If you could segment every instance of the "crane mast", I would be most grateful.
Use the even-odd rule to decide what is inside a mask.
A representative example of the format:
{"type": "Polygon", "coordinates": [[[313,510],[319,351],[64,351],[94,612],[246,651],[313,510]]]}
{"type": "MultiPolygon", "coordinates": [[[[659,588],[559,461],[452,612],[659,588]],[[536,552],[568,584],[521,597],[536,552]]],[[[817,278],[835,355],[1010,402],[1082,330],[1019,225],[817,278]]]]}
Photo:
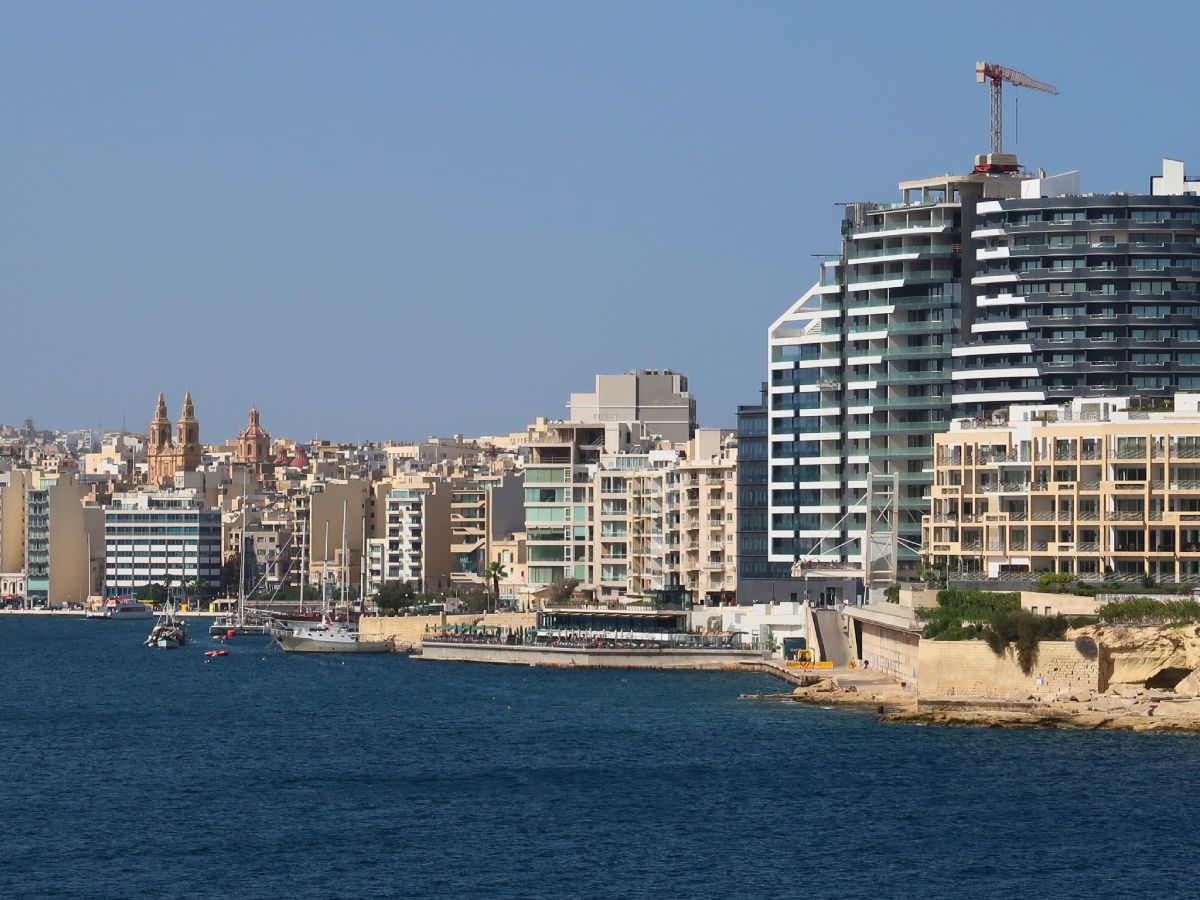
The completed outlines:
{"type": "Polygon", "coordinates": [[[1005,81],[1016,87],[1022,87],[1057,96],[1059,92],[1053,85],[1038,81],[1023,73],[997,64],[980,61],[976,63],[976,81],[981,84],[987,82],[990,86],[990,153],[984,160],[977,159],[976,172],[1006,172],[1017,171],[1019,167],[1014,156],[1003,153],[1003,117],[1002,86],[1005,81]]]}

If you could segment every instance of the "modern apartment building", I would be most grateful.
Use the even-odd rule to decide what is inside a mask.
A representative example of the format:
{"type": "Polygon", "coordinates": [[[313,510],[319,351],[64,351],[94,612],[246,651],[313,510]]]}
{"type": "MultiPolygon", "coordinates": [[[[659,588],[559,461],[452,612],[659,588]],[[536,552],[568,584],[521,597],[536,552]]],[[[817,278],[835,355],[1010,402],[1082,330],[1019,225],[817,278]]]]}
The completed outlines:
{"type": "Polygon", "coordinates": [[[596,599],[614,601],[643,599],[660,592],[688,592],[694,600],[730,598],[736,590],[735,492],[736,444],[729,433],[713,429],[695,429],[693,439],[678,447],[666,441],[650,447],[635,444],[626,452],[628,427],[551,423],[547,432],[531,435],[525,477],[525,505],[529,582],[533,590],[570,579],[579,581],[579,593],[596,599]]]}
{"type": "Polygon", "coordinates": [[[450,483],[451,499],[450,509],[451,551],[454,563],[450,576],[452,587],[487,587],[486,571],[489,562],[496,560],[495,543],[509,539],[524,529],[524,477],[520,472],[496,475],[477,475],[450,483]]]}
{"type": "Polygon", "coordinates": [[[656,437],[681,444],[690,439],[697,425],[696,401],[688,391],[686,376],[667,370],[636,370],[622,374],[602,374],[596,376],[595,392],[570,394],[569,406],[571,423],[625,423],[631,426],[630,442],[656,437]]]}
{"type": "Polygon", "coordinates": [[[925,551],[931,564],[951,572],[978,573],[991,578],[1015,577],[1016,573],[1058,572],[1086,578],[1114,577],[1151,578],[1164,582],[1200,582],[1200,394],[1176,394],[1170,413],[1134,410],[1127,399],[1075,400],[1066,405],[1016,405],[984,422],[956,419],[949,432],[936,436],[932,512],[924,520],[925,551]]]}
{"type": "Polygon", "coordinates": [[[409,582],[417,592],[437,593],[450,589],[453,566],[451,548],[451,485],[432,476],[412,475],[398,477],[383,483],[383,490],[376,502],[383,504],[376,532],[382,530],[382,535],[370,541],[368,551],[372,557],[368,564],[368,592],[376,591],[386,581],[409,582]]]}
{"type": "Polygon", "coordinates": [[[623,479],[597,486],[593,482],[599,466],[601,452],[606,449],[606,433],[611,435],[607,443],[625,444],[630,432],[626,426],[570,423],[547,423],[547,429],[528,435],[525,473],[525,518],[529,584],[533,590],[575,579],[585,591],[596,591],[601,573],[595,572],[592,542],[599,512],[609,519],[624,518],[628,510],[623,479]],[[595,504],[597,489],[607,488],[606,494],[595,504]]]}
{"type": "Polygon", "coordinates": [[[207,507],[198,491],[184,490],[116,494],[104,515],[105,570],[104,597],[128,596],[146,584],[165,584],[168,578],[173,586],[203,581],[210,585],[220,584],[222,527],[220,509],[207,507]]]}
{"type": "Polygon", "coordinates": [[[1064,402],[1079,396],[1165,398],[1180,390],[1200,388],[1200,195],[1200,183],[1184,179],[1183,163],[1167,160],[1148,194],[1080,194],[1078,174],[1026,184],[1022,197],[978,203],[975,236],[977,242],[976,311],[969,343],[953,351],[952,394],[956,415],[985,412],[1015,400],[1064,402]]]}
{"type": "Polygon", "coordinates": [[[1192,385],[1192,362],[1200,363],[1200,336],[1195,315],[1200,203],[1196,182],[1184,178],[1181,164],[1167,162],[1147,194],[1081,195],[1077,172],[1048,178],[1019,173],[948,176],[900,183],[900,203],[848,203],[842,224],[840,253],[823,260],[819,282],[769,328],[769,561],[858,562],[869,522],[886,512],[866,509],[869,479],[881,477],[896,485],[898,496],[885,501],[898,526],[900,572],[913,572],[930,495],[933,441],[956,415],[982,415],[1016,401],[1114,396],[1161,397],[1192,385]]]}

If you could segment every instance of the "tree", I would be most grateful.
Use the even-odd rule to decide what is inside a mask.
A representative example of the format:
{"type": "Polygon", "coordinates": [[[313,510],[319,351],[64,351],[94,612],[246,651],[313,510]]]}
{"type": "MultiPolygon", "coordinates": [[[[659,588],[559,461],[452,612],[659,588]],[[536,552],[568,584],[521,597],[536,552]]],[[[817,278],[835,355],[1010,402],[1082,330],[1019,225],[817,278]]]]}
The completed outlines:
{"type": "Polygon", "coordinates": [[[406,609],[412,607],[416,601],[415,591],[411,583],[407,581],[388,581],[381,584],[376,596],[376,601],[381,611],[394,612],[402,608],[406,609]]]}
{"type": "Polygon", "coordinates": [[[165,586],[157,583],[148,583],[139,587],[135,593],[136,599],[142,602],[146,602],[153,606],[156,606],[166,602],[168,591],[165,586]]]}
{"type": "Polygon", "coordinates": [[[474,588],[463,594],[461,598],[465,605],[467,613],[482,613],[486,614],[488,612],[491,598],[489,592],[484,589],[478,588],[474,588]]]}
{"type": "Polygon", "coordinates": [[[574,578],[570,578],[563,580],[556,580],[548,588],[546,600],[547,605],[556,606],[565,605],[571,598],[580,581],[574,578]]]}
{"type": "Polygon", "coordinates": [[[491,580],[493,604],[494,609],[498,609],[499,603],[499,585],[500,581],[509,575],[503,564],[498,561],[492,561],[486,567],[484,573],[485,577],[491,580]]]}

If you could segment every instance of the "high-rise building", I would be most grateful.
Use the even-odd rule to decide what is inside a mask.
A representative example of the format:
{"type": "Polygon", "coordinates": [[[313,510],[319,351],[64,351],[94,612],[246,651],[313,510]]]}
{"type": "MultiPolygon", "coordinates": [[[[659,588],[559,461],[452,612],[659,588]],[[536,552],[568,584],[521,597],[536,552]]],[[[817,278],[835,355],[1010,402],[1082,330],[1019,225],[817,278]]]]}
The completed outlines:
{"type": "Polygon", "coordinates": [[[736,587],[738,603],[743,605],[801,599],[804,595],[805,585],[792,577],[791,561],[771,561],[770,556],[768,447],[768,392],[765,382],[760,389],[760,403],[740,405],[737,410],[737,570],[736,587]]]}
{"type": "Polygon", "coordinates": [[[206,507],[201,495],[191,490],[116,494],[104,515],[105,565],[104,596],[128,596],[146,584],[166,584],[168,578],[173,586],[202,583],[215,588],[221,580],[221,510],[206,507]]]}
{"type": "Polygon", "coordinates": [[[822,261],[819,281],[769,328],[769,561],[858,562],[870,520],[895,515],[901,573],[914,571],[919,555],[921,516],[928,511],[933,439],[956,415],[983,415],[1014,401],[1124,395],[1157,399],[1200,382],[1200,293],[1200,200],[1197,182],[1184,178],[1182,165],[1168,161],[1147,194],[1081,195],[1077,172],[1048,178],[1022,173],[974,174],[901,182],[899,203],[850,203],[845,208],[839,253],[822,261]],[[875,493],[868,483],[882,476],[895,489],[875,493]]]}

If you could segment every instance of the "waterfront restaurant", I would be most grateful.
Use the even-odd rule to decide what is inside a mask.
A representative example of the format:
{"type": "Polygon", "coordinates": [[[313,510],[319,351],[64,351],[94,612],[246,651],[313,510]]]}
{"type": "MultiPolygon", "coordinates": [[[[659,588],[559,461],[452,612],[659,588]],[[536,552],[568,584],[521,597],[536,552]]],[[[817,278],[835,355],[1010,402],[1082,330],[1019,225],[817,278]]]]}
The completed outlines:
{"type": "Polygon", "coordinates": [[[647,647],[710,649],[747,649],[740,643],[744,633],[735,631],[705,632],[689,628],[689,614],[685,611],[627,609],[545,609],[538,612],[533,642],[552,645],[572,642],[602,644],[616,641],[624,645],[643,645],[647,647]]]}

